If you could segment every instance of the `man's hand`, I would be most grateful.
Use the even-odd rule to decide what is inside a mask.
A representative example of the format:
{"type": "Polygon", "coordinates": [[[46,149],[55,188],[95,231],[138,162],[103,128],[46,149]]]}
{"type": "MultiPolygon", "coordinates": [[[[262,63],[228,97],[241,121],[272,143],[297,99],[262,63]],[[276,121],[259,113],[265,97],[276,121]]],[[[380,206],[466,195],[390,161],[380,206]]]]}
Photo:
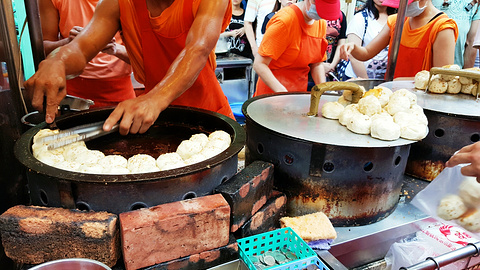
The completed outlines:
{"type": "Polygon", "coordinates": [[[460,164],[471,164],[461,168],[461,173],[466,176],[471,176],[476,177],[478,182],[480,182],[480,142],[476,142],[476,143],[466,146],[461,149],[449,159],[446,163],[446,167],[453,167],[460,164]]]}
{"type": "Polygon", "coordinates": [[[112,126],[120,121],[119,130],[120,134],[125,135],[131,133],[133,134],[146,132],[153,124],[156,120],[161,112],[169,105],[167,104],[158,104],[163,99],[159,99],[150,94],[146,94],[136,98],[124,101],[119,104],[107,119],[103,127],[105,131],[111,130],[112,126]]]}
{"type": "Polygon", "coordinates": [[[32,106],[36,109],[41,112],[45,109],[46,116],[45,120],[48,124],[53,122],[58,111],[58,107],[61,101],[66,95],[66,88],[65,69],[62,62],[46,58],[47,59],[41,62],[39,66],[39,70],[28,80],[24,84],[27,96],[31,101],[32,106]],[[46,96],[46,108],[44,108],[44,102],[46,96]]]}
{"type": "Polygon", "coordinates": [[[70,30],[69,35],[69,41],[73,40],[83,29],[84,28],[79,26],[75,26],[70,30]]]}
{"type": "Polygon", "coordinates": [[[111,55],[115,56],[117,52],[117,48],[116,46],[117,44],[115,38],[113,38],[105,47],[101,52],[106,53],[110,55],[111,55]]]}

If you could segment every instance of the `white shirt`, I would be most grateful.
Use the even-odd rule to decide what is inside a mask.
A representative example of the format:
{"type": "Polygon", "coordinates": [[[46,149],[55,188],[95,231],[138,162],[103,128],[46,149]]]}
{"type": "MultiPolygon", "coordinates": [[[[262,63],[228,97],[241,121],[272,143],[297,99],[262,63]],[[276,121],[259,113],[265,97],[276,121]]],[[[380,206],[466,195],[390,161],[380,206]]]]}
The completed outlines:
{"type": "Polygon", "coordinates": [[[271,12],[272,12],[276,0],[248,0],[244,18],[244,21],[253,22],[257,19],[256,29],[255,30],[256,42],[257,46],[260,46],[261,41],[263,37],[261,30],[265,16],[271,12]]]}
{"type": "MultiPolygon", "coordinates": [[[[382,25],[377,21],[372,13],[368,11],[367,23],[368,21],[367,31],[365,32],[365,22],[364,17],[361,11],[354,15],[352,21],[348,25],[346,35],[354,34],[361,39],[365,33],[365,36],[363,40],[363,47],[367,46],[380,32],[383,28],[386,23],[382,25]]],[[[380,61],[388,59],[388,46],[371,59],[364,62],[365,68],[374,60],[380,61]]],[[[357,77],[353,70],[351,63],[349,63],[345,70],[345,74],[350,77],[357,77]]]]}

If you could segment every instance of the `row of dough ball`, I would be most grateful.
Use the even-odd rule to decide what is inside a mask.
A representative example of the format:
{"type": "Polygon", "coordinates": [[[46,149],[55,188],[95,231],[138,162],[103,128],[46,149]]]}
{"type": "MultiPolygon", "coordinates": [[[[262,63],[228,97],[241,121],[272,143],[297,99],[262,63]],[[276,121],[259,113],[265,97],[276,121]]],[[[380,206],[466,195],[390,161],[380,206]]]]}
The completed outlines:
{"type": "MultiPolygon", "coordinates": [[[[442,93],[456,94],[461,93],[476,96],[478,87],[478,82],[470,78],[450,75],[437,74],[432,76],[431,81],[429,87],[428,85],[430,77],[430,72],[425,70],[419,72],[415,75],[414,82],[414,87],[420,90],[424,90],[428,87],[428,91],[433,93],[444,94],[442,93]]],[[[448,65],[443,67],[455,70],[460,70],[461,68],[457,65],[448,65]]],[[[471,70],[480,71],[480,68],[470,68],[464,70],[471,70]]]]}
{"type": "Polygon", "coordinates": [[[385,87],[377,86],[364,94],[357,104],[351,104],[351,91],[345,91],[338,101],[325,103],[322,108],[322,113],[323,117],[330,119],[338,120],[341,125],[345,126],[351,131],[355,133],[368,135],[381,140],[391,141],[401,138],[412,140],[422,140],[427,134],[427,129],[428,121],[421,107],[417,103],[417,98],[414,93],[406,89],[400,89],[394,92],[385,87]]]}
{"type": "Polygon", "coordinates": [[[458,194],[449,194],[442,198],[437,208],[437,215],[444,220],[455,220],[459,225],[472,232],[480,232],[480,211],[478,210],[480,207],[480,183],[477,182],[475,177],[466,177],[459,186],[458,194]]]}
{"type": "Polygon", "coordinates": [[[46,164],[60,169],[77,172],[97,174],[121,174],[144,173],[168,170],[178,168],[200,162],[210,158],[222,152],[230,146],[231,142],[231,137],[227,132],[219,130],[213,132],[208,136],[202,133],[192,135],[189,140],[183,140],[177,148],[176,152],[162,154],[156,159],[148,154],[138,154],[133,156],[128,159],[120,155],[104,155],[101,151],[88,149],[83,141],[76,142],[53,150],[47,150],[48,143],[41,144],[38,140],[42,137],[57,134],[59,130],[42,129],[34,136],[32,150],[34,157],[46,164]]]}

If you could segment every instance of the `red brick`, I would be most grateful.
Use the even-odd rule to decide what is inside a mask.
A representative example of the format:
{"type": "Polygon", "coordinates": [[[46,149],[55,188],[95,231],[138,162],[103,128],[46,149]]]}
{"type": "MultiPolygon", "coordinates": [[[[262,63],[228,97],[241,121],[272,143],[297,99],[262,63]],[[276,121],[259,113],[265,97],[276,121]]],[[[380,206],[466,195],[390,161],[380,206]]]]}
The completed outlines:
{"type": "Polygon", "coordinates": [[[233,177],[223,183],[216,188],[213,192],[222,194],[230,205],[231,209],[231,232],[235,232],[262,207],[270,196],[273,188],[273,164],[262,161],[254,161],[233,177]]]}
{"type": "Polygon", "coordinates": [[[225,246],[216,249],[210,250],[189,256],[162,263],[149,267],[148,267],[143,270],[175,270],[182,269],[195,270],[212,268],[212,267],[238,259],[238,246],[235,238],[232,234],[230,237],[229,243],[225,246]]]}
{"type": "Polygon", "coordinates": [[[225,246],[229,241],[230,207],[221,194],[213,195],[159,205],[151,208],[122,213],[119,216],[122,247],[126,270],[142,268],[153,265],[225,246]]]}
{"type": "Polygon", "coordinates": [[[109,266],[114,266],[120,255],[119,234],[117,224],[118,216],[105,212],[87,212],[67,209],[17,205],[9,209],[0,216],[0,226],[2,242],[7,256],[16,262],[26,264],[37,264],[53,260],[68,258],[88,258],[102,262],[109,266]]]}
{"type": "Polygon", "coordinates": [[[286,212],[286,207],[287,199],[286,195],[278,191],[273,190],[271,197],[261,209],[252,216],[235,234],[239,238],[247,237],[253,235],[262,233],[276,229],[280,228],[279,219],[284,216],[286,212]]]}

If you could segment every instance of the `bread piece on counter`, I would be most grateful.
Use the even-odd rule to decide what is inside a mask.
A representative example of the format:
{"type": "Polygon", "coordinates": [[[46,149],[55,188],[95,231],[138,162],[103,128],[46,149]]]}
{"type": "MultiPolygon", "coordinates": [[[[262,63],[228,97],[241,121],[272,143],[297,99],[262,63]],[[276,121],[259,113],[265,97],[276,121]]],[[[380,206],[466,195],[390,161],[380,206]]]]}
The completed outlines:
{"type": "Polygon", "coordinates": [[[323,239],[334,239],[338,236],[333,226],[327,216],[322,212],[314,213],[296,217],[284,217],[280,219],[280,224],[282,228],[289,227],[297,233],[301,238],[307,242],[323,239]]]}
{"type": "Polygon", "coordinates": [[[0,227],[2,242],[6,255],[15,262],[27,264],[37,264],[58,259],[71,258],[87,258],[99,261],[111,267],[115,265],[120,255],[119,231],[117,225],[118,216],[105,212],[87,212],[67,209],[17,205],[9,209],[0,216],[0,227]]]}

